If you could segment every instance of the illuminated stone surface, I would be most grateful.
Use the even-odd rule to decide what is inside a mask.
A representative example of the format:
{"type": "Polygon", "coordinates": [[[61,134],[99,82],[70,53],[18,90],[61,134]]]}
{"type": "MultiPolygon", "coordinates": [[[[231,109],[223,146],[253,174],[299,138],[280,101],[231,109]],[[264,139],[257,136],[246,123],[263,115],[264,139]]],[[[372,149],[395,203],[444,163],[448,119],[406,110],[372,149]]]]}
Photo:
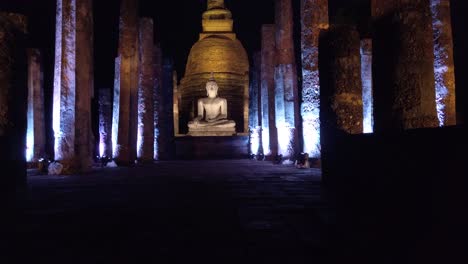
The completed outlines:
{"type": "Polygon", "coordinates": [[[162,51],[160,45],[155,45],[153,49],[154,54],[153,55],[153,59],[154,67],[153,65],[154,75],[154,85],[153,89],[154,109],[154,150],[153,156],[154,154],[154,161],[159,159],[158,153],[159,155],[159,149],[158,151],[160,132],[159,134],[160,125],[159,114],[162,108],[160,106],[162,98],[162,73],[163,75],[162,68],[162,51]]]}
{"type": "Polygon", "coordinates": [[[321,154],[320,151],[320,86],[318,62],[319,58],[319,37],[321,32],[329,28],[328,7],[328,0],[301,0],[301,30],[302,80],[302,102],[301,106],[303,143],[303,151],[307,153],[313,158],[319,158],[321,154]]]}
{"type": "MultiPolygon", "coordinates": [[[[120,12],[119,39],[119,58],[120,62],[119,77],[119,91],[117,99],[119,105],[117,131],[115,147],[113,150],[115,162],[120,165],[130,165],[135,163],[137,152],[136,148],[137,142],[137,135],[138,127],[137,123],[138,117],[138,68],[139,64],[138,53],[138,30],[139,26],[138,19],[138,5],[137,1],[127,0],[122,0],[120,12]]],[[[114,97],[118,94],[114,93],[114,97]]]]}
{"type": "Polygon", "coordinates": [[[328,87],[322,92],[327,104],[323,105],[324,115],[322,125],[327,127],[327,131],[339,130],[349,134],[359,134],[363,133],[363,114],[362,91],[361,72],[360,49],[360,39],[359,34],[355,27],[342,25],[337,25],[330,28],[328,39],[329,55],[330,53],[328,66],[325,70],[329,73],[328,87]]]}
{"type": "Polygon", "coordinates": [[[363,112],[364,110],[363,117],[364,133],[373,133],[373,102],[372,63],[372,39],[362,39],[361,42],[361,72],[362,88],[363,112]]]}
{"type": "Polygon", "coordinates": [[[430,12],[429,1],[422,0],[412,1],[372,1],[372,11],[374,22],[373,52],[374,68],[374,127],[376,132],[382,132],[418,128],[435,127],[439,124],[437,116],[435,94],[434,65],[434,49],[432,29],[432,21],[430,12]]]}
{"type": "Polygon", "coordinates": [[[38,162],[40,158],[45,158],[45,148],[46,142],[45,127],[44,96],[43,77],[42,58],[39,49],[28,49],[28,105],[27,124],[26,147],[26,158],[28,162],[38,162]]]}
{"type": "Polygon", "coordinates": [[[250,97],[249,114],[250,138],[249,140],[250,144],[250,153],[256,155],[263,152],[261,148],[261,100],[260,96],[261,82],[261,56],[260,52],[255,52],[253,58],[253,67],[251,67],[250,84],[250,90],[249,99],[250,97]]]}
{"type": "Polygon", "coordinates": [[[274,64],[275,60],[275,25],[269,24],[262,26],[261,61],[261,89],[260,94],[261,100],[262,122],[262,138],[263,152],[265,156],[273,157],[278,154],[278,141],[277,132],[275,124],[275,91],[274,74],[275,68],[274,64]]]}
{"type": "Polygon", "coordinates": [[[296,126],[299,120],[297,76],[297,71],[295,62],[293,32],[293,13],[291,0],[275,0],[276,15],[275,19],[276,27],[275,37],[276,43],[276,62],[274,78],[275,80],[275,101],[276,127],[278,131],[278,153],[285,158],[294,158],[297,151],[298,142],[296,126]]]}
{"type": "Polygon", "coordinates": [[[154,92],[154,64],[153,59],[154,53],[153,48],[154,42],[153,31],[153,20],[149,18],[140,18],[139,41],[140,70],[139,75],[138,102],[138,131],[137,154],[137,158],[141,161],[146,162],[153,161],[154,155],[154,100],[153,96],[154,92]]]}
{"type": "Polygon", "coordinates": [[[28,91],[27,86],[27,56],[25,46],[27,27],[27,18],[19,14],[0,12],[0,165],[3,171],[2,183],[0,186],[0,193],[4,190],[15,192],[16,190],[25,186],[26,170],[25,150],[26,146],[27,104],[28,91]]]}
{"type": "Polygon", "coordinates": [[[98,90],[99,92],[98,104],[99,106],[99,156],[112,157],[112,95],[113,89],[106,89],[102,88],[98,90]]]}
{"type": "Polygon", "coordinates": [[[199,41],[193,45],[189,55],[186,67],[185,75],[179,87],[180,97],[180,110],[179,115],[180,129],[180,133],[187,133],[187,123],[197,115],[196,110],[196,103],[198,99],[205,96],[205,85],[213,72],[214,76],[218,83],[221,97],[226,98],[228,102],[229,114],[229,118],[235,121],[237,125],[237,132],[248,133],[248,113],[249,67],[247,53],[233,31],[233,22],[231,12],[224,7],[224,1],[210,1],[208,4],[208,9],[203,15],[203,31],[200,35],[199,41]]]}
{"type": "Polygon", "coordinates": [[[435,69],[436,93],[437,110],[440,126],[451,126],[456,125],[456,104],[455,81],[453,50],[453,44],[450,7],[450,0],[431,0],[432,21],[434,38],[435,69]]]}
{"type": "Polygon", "coordinates": [[[55,65],[54,86],[53,125],[55,139],[55,159],[63,165],[63,174],[70,174],[75,172],[89,170],[92,162],[93,144],[91,125],[91,99],[93,91],[93,39],[92,0],[57,0],[56,27],[55,65]]]}

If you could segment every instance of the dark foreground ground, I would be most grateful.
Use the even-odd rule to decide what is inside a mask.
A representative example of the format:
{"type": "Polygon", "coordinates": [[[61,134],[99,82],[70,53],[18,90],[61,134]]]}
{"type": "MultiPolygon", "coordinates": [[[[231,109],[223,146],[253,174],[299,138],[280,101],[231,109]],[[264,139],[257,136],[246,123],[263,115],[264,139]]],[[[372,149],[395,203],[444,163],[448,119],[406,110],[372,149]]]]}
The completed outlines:
{"type": "Polygon", "coordinates": [[[327,204],[327,198],[320,186],[321,172],[316,169],[299,170],[293,167],[274,165],[268,162],[244,160],[225,161],[185,161],[163,162],[136,168],[98,168],[86,175],[62,177],[35,175],[31,170],[28,178],[29,188],[26,200],[20,204],[14,232],[15,240],[21,250],[10,263],[113,263],[326,263],[330,252],[328,247],[329,227],[333,220],[333,212],[327,204]]]}

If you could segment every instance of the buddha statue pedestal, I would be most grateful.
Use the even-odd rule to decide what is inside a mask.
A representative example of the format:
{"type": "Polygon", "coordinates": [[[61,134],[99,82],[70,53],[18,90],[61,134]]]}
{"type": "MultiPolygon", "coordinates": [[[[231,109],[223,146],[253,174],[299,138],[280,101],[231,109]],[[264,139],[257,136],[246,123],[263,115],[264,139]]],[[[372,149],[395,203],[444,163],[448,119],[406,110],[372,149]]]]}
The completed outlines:
{"type": "Polygon", "coordinates": [[[227,100],[223,98],[217,97],[218,90],[218,86],[213,77],[206,84],[207,97],[198,100],[197,104],[198,106],[198,116],[192,121],[188,123],[189,131],[188,136],[231,136],[236,135],[235,122],[227,119],[227,100]]]}

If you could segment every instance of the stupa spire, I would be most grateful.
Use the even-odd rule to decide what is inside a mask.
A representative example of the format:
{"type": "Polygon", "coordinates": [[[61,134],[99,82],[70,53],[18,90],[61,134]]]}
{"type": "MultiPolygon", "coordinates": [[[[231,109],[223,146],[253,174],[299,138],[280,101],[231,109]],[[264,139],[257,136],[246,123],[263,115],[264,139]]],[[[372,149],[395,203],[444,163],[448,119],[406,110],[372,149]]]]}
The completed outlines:
{"type": "Polygon", "coordinates": [[[208,10],[217,9],[223,9],[225,8],[224,1],[225,0],[208,0],[208,10]]]}

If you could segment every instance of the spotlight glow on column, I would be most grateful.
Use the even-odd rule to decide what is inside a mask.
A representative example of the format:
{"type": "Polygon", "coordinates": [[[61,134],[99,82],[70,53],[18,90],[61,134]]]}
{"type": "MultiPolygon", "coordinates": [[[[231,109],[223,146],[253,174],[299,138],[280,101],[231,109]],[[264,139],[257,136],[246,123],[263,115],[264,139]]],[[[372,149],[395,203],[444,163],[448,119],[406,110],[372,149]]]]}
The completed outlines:
{"type": "Polygon", "coordinates": [[[250,133],[250,153],[256,155],[258,154],[260,145],[261,132],[261,128],[259,127],[255,128],[251,128],[250,133]]]}

